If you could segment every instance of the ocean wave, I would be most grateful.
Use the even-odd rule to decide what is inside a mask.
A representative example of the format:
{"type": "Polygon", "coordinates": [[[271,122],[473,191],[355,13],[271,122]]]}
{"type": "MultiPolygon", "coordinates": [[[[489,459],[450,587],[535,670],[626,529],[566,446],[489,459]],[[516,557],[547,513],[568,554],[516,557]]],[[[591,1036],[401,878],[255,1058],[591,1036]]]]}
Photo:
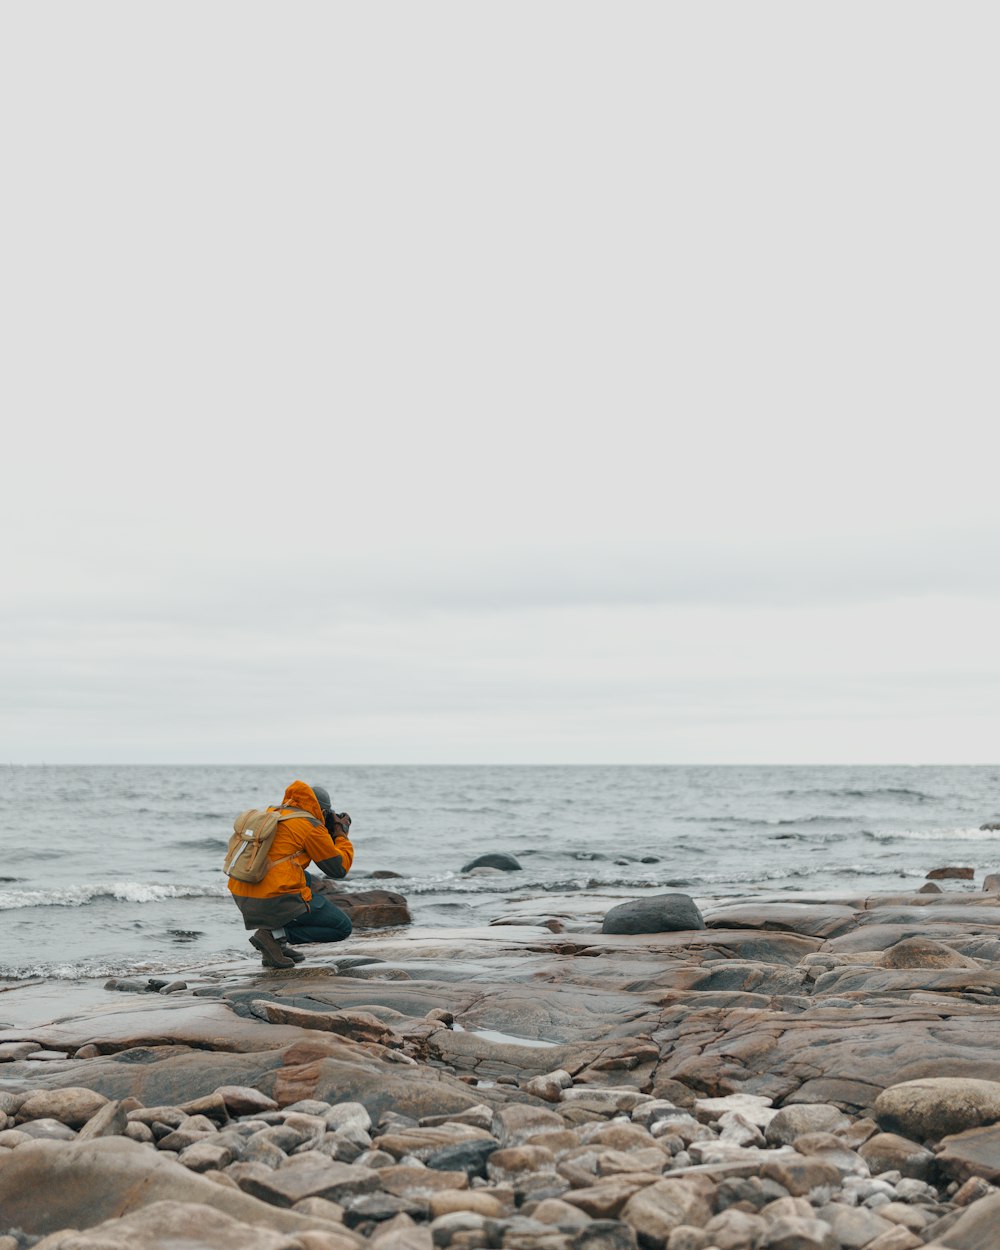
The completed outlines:
{"type": "Polygon", "coordinates": [[[208,836],[199,838],[173,840],[170,844],[172,847],[197,850],[218,851],[226,848],[229,840],[227,836],[213,837],[208,836]]]}
{"type": "Polygon", "coordinates": [[[887,830],[862,830],[862,836],[868,840],[883,843],[910,841],[935,842],[954,842],[958,841],[981,842],[1000,841],[1000,835],[997,831],[983,830],[977,827],[959,828],[887,830]]]}
{"type": "Polygon", "coordinates": [[[0,911],[39,907],[82,907],[102,898],[122,902],[147,903],[186,898],[223,897],[228,893],[227,886],[162,885],[139,882],[99,882],[90,884],[48,889],[0,890],[0,911]]]}
{"type": "Polygon", "coordinates": [[[827,797],[860,799],[881,798],[912,800],[917,802],[934,801],[935,797],[922,791],[904,787],[876,787],[864,789],[845,787],[835,787],[833,788],[787,789],[778,793],[783,797],[823,796],[827,797]]]}

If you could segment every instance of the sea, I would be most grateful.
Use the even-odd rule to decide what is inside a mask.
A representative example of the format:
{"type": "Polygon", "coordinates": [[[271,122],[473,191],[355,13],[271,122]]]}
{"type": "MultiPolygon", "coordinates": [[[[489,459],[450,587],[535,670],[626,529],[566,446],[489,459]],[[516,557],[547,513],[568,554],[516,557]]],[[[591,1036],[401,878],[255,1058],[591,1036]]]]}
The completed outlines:
{"type": "Polygon", "coordinates": [[[9,980],[172,974],[252,953],[220,865],[236,813],[277,803],[295,778],[326,786],[338,810],[350,811],[356,858],[347,886],[396,889],[407,897],[415,924],[433,927],[481,926],[504,915],[520,899],[543,896],[683,890],[703,906],[743,897],[846,897],[919,888],[929,870],[946,865],[974,867],[978,884],[986,873],[1000,870],[1000,833],[980,827],[1000,820],[1000,766],[145,766],[10,766],[0,767],[0,979],[9,980]],[[501,850],[516,856],[522,870],[494,875],[463,874],[463,866],[480,854],[501,850]],[[399,873],[398,880],[370,880],[378,870],[399,873]]]}

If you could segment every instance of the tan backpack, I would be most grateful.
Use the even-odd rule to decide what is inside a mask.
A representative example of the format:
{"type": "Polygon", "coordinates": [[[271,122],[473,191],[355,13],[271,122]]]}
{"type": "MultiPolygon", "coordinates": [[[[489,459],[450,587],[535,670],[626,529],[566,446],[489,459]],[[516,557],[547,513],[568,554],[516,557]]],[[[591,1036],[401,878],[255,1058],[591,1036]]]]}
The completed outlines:
{"type": "Polygon", "coordinates": [[[279,823],[288,819],[304,818],[315,824],[315,819],[306,812],[296,809],[288,809],[271,811],[248,809],[240,814],[234,821],[234,832],[229,841],[222,871],[232,878],[242,882],[254,884],[259,883],[273,866],[293,857],[297,852],[274,861],[268,858],[279,823]]]}

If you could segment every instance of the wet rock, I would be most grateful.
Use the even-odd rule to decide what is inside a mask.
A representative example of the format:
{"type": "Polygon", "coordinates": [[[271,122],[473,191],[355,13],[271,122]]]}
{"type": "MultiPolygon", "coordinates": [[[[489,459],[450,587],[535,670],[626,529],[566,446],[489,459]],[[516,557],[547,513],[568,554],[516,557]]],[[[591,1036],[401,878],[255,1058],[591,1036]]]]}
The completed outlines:
{"type": "Polygon", "coordinates": [[[943,880],[947,879],[962,880],[974,880],[974,869],[970,867],[945,866],[928,871],[926,875],[926,880],[943,880]]]}
{"type": "Polygon", "coordinates": [[[412,917],[405,897],[395,892],[383,890],[358,891],[339,888],[329,881],[318,881],[314,881],[313,889],[347,914],[355,929],[362,930],[389,927],[402,927],[412,923],[412,917]]]}
{"type": "Polygon", "coordinates": [[[996,874],[988,874],[984,880],[982,889],[984,893],[995,893],[1000,892],[1000,875],[996,874]]]}
{"type": "Polygon", "coordinates": [[[497,869],[501,871],[522,871],[522,866],[513,855],[503,852],[491,852],[482,854],[469,861],[461,868],[461,872],[466,873],[478,868],[484,867],[497,869]]]}
{"type": "Polygon", "coordinates": [[[894,1133],[878,1133],[860,1146],[859,1153],[874,1174],[898,1170],[902,1176],[927,1181],[933,1168],[934,1155],[918,1143],[894,1133]]]}
{"type": "Polygon", "coordinates": [[[108,1102],[107,1098],[91,1090],[79,1087],[72,1087],[56,1090],[41,1090],[32,1094],[22,1102],[16,1116],[18,1123],[39,1119],[54,1119],[72,1128],[80,1128],[108,1102]]]}
{"type": "Polygon", "coordinates": [[[697,906],[689,896],[679,893],[666,893],[628,901],[612,908],[605,914],[601,932],[607,934],[633,934],[699,930],[706,928],[705,922],[697,906]]]}
{"type": "Polygon", "coordinates": [[[927,882],[926,884],[919,888],[918,893],[923,894],[941,894],[942,892],[941,888],[933,882],[927,882]]]}
{"type": "Polygon", "coordinates": [[[875,1118],[883,1129],[918,1141],[937,1140],[947,1135],[1000,1121],[1000,1082],[974,1079],[941,1077],[919,1079],[890,1086],[879,1095],[875,1103],[875,1118]]]}

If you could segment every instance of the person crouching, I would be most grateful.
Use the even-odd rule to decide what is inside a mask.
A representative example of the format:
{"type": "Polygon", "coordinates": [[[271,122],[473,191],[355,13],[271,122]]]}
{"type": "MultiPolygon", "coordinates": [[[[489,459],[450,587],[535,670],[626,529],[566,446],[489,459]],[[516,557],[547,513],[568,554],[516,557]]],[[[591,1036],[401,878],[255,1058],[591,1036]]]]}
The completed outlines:
{"type": "Polygon", "coordinates": [[[290,943],[341,942],[353,932],[349,916],[312,890],[312,877],[305,870],[311,861],[328,878],[342,880],[353,865],[354,848],[347,835],[352,821],[346,813],[334,813],[327,789],[296,780],[287,787],[280,807],[267,810],[294,809],[302,814],[280,822],[268,854],[268,870],[260,882],[253,884],[229,877],[229,888],[248,930],[254,930],[248,941],[262,954],[263,967],[289,968],[305,959],[290,943]]]}

